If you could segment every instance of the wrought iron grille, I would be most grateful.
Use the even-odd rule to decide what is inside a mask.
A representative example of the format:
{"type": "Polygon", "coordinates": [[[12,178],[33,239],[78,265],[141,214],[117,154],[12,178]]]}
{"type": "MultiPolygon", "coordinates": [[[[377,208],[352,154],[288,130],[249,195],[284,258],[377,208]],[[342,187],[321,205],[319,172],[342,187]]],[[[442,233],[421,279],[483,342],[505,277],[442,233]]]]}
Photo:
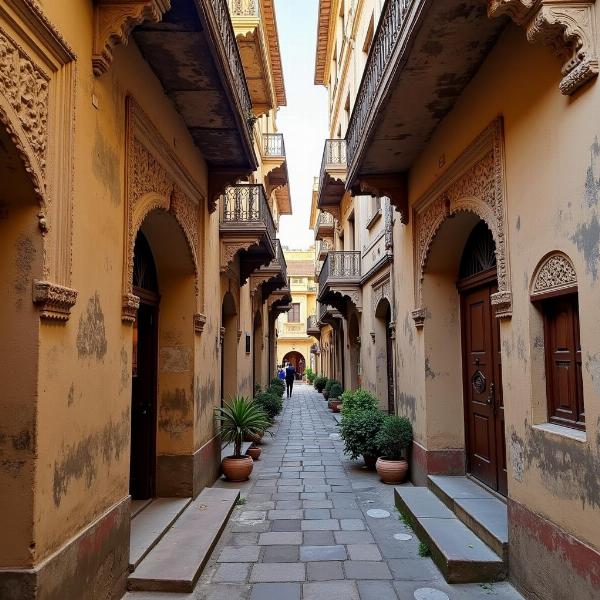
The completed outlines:
{"type": "Polygon", "coordinates": [[[323,320],[322,319],[327,312],[328,310],[328,305],[323,303],[318,302],[318,310],[319,320],[323,320]]]}
{"type": "Polygon", "coordinates": [[[283,134],[275,133],[268,133],[263,135],[263,151],[265,156],[285,157],[285,146],[284,141],[283,134]]]}
{"type": "MultiPolygon", "coordinates": [[[[245,75],[240,56],[227,3],[227,0],[210,0],[210,5],[214,14],[219,30],[224,48],[235,83],[235,88],[236,92],[239,96],[240,103],[245,115],[247,116],[251,115],[252,105],[245,75]]],[[[243,4],[247,0],[240,0],[243,4]]],[[[248,121],[248,128],[250,128],[250,121],[248,121]]]]}
{"type": "Polygon", "coordinates": [[[320,211],[317,220],[317,231],[322,227],[333,227],[334,223],[334,219],[332,215],[326,212],[320,211]]]}
{"type": "Polygon", "coordinates": [[[317,324],[317,319],[316,315],[309,315],[307,319],[307,330],[309,331],[318,329],[317,324]]]}
{"type": "Polygon", "coordinates": [[[346,154],[346,139],[327,139],[325,143],[321,167],[319,182],[319,189],[322,189],[325,172],[328,167],[339,167],[347,165],[346,154]]]}
{"type": "Polygon", "coordinates": [[[374,101],[391,56],[394,52],[401,35],[406,16],[414,3],[421,0],[386,0],[373,41],[350,120],[347,133],[347,151],[349,164],[353,163],[359,143],[367,128],[367,122],[371,114],[374,101]]]}
{"type": "Polygon", "coordinates": [[[276,254],[275,259],[278,263],[280,267],[282,276],[287,285],[288,280],[287,279],[287,264],[281,243],[279,239],[276,239],[276,254]]]}
{"type": "Polygon", "coordinates": [[[228,0],[230,9],[231,15],[236,16],[259,16],[260,12],[260,0],[228,0]]]}
{"type": "Polygon", "coordinates": [[[276,238],[276,230],[272,215],[266,199],[265,191],[262,185],[248,184],[240,184],[227,188],[223,197],[223,207],[221,219],[223,223],[260,223],[264,224],[271,239],[275,244],[276,238]]]}
{"type": "Polygon", "coordinates": [[[360,279],[361,271],[361,255],[360,251],[330,251],[324,261],[319,277],[320,290],[323,290],[329,279],[344,280],[355,280],[360,279]]]}

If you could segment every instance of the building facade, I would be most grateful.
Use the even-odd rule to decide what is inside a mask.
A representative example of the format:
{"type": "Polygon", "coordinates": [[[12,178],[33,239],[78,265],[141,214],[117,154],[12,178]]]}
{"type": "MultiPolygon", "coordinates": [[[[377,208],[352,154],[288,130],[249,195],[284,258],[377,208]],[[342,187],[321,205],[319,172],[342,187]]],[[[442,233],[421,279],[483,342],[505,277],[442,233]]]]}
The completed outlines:
{"type": "Polygon", "coordinates": [[[129,558],[131,501],[159,496],[194,497],[218,476],[221,452],[212,410],[233,393],[251,395],[254,382],[265,382],[276,356],[274,322],[289,301],[284,259],[276,233],[279,216],[291,212],[283,138],[276,128],[276,110],[286,102],[272,1],[95,0],[61,1],[0,0],[0,217],[2,261],[0,362],[5,379],[0,401],[0,597],[10,599],[120,598],[125,591],[129,558]]]}
{"type": "MultiPolygon", "coordinates": [[[[331,125],[314,202],[316,237],[329,246],[320,272],[321,348],[326,335],[335,355],[352,346],[358,325],[359,384],[377,392],[381,405],[411,418],[415,434],[411,455],[411,474],[416,485],[431,485],[430,475],[469,475],[507,504],[507,576],[527,597],[549,599],[573,597],[591,600],[600,594],[600,392],[596,362],[599,353],[597,307],[600,300],[597,277],[599,263],[598,210],[598,134],[595,117],[600,107],[598,77],[599,12],[594,2],[496,0],[464,2],[338,0],[320,3],[316,82],[329,88],[331,125]],[[380,197],[386,265],[368,281],[369,213],[380,197]],[[387,399],[378,384],[373,365],[391,364],[387,399]],[[325,230],[317,219],[328,212],[334,225],[325,230]],[[394,209],[386,223],[386,205],[394,209]],[[378,330],[387,342],[378,346],[378,330]]],[[[331,361],[327,369],[352,387],[355,379],[346,361],[331,361]]]]}
{"type": "Polygon", "coordinates": [[[285,314],[280,315],[277,324],[277,365],[282,365],[289,361],[296,369],[298,377],[302,378],[307,367],[316,369],[316,356],[318,351],[317,340],[307,333],[308,320],[309,316],[314,315],[316,308],[316,294],[317,288],[314,276],[315,267],[314,262],[314,248],[306,250],[295,250],[283,249],[286,258],[289,286],[292,298],[290,310],[285,314]]]}

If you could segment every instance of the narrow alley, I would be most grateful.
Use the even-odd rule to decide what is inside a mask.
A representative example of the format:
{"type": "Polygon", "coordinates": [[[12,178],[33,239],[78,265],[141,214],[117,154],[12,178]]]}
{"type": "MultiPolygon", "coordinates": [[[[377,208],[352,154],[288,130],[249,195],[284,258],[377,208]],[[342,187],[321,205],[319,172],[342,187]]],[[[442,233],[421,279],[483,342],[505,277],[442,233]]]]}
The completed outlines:
{"type": "Polygon", "coordinates": [[[350,461],[344,455],[337,422],[323,398],[312,386],[299,384],[285,405],[272,438],[265,438],[262,457],[255,464],[252,478],[244,484],[232,484],[220,479],[214,486],[241,487],[241,498],[193,594],[128,593],[125,600],[448,600],[514,600],[522,598],[508,583],[448,585],[430,558],[419,556],[419,541],[411,529],[403,524],[394,505],[394,487],[381,483],[375,472],[364,469],[362,461],[350,461]]]}

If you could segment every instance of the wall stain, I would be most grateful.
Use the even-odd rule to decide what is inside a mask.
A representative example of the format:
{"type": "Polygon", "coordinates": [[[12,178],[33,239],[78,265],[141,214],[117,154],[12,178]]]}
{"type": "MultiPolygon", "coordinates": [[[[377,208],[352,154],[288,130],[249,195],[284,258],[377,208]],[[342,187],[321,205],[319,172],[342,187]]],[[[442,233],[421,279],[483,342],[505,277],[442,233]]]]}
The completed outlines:
{"type": "Polygon", "coordinates": [[[595,282],[598,276],[598,264],[600,260],[600,224],[596,215],[593,215],[589,223],[582,223],[578,224],[574,234],[570,238],[573,243],[575,243],[579,251],[583,254],[586,264],[586,270],[595,282]]]}
{"type": "Polygon", "coordinates": [[[177,388],[173,390],[166,391],[161,395],[158,424],[159,429],[168,434],[172,438],[177,438],[184,432],[188,430],[193,426],[190,403],[188,402],[185,390],[182,388],[177,388]]]}
{"type": "Polygon", "coordinates": [[[160,357],[161,371],[165,373],[182,373],[192,370],[193,366],[193,353],[191,348],[186,346],[166,346],[161,348],[160,353],[160,357]]]}
{"type": "Polygon", "coordinates": [[[414,342],[414,328],[411,315],[406,312],[403,324],[403,330],[405,335],[408,339],[410,347],[414,342]]]}
{"type": "Polygon", "coordinates": [[[400,409],[400,413],[405,415],[410,419],[412,423],[416,422],[416,397],[411,395],[401,392],[398,398],[398,405],[400,409]]]}
{"type": "MultiPolygon", "coordinates": [[[[514,448],[523,448],[523,464],[528,470],[533,466],[539,470],[541,478],[546,488],[554,495],[558,497],[581,500],[582,508],[587,505],[592,508],[600,508],[600,457],[593,453],[590,445],[585,445],[566,439],[558,439],[544,432],[530,427],[526,421],[527,435],[524,441],[514,430],[511,434],[511,454],[514,448]]],[[[515,462],[511,455],[511,463],[515,462]]]]}
{"type": "Polygon", "coordinates": [[[120,376],[120,382],[119,391],[122,392],[128,387],[130,379],[130,375],[128,367],[128,355],[125,347],[122,347],[120,354],[120,365],[121,369],[120,376]]]}
{"type": "Polygon", "coordinates": [[[430,359],[426,356],[425,363],[425,374],[426,378],[432,379],[432,380],[436,378],[438,374],[432,369],[430,359]]]}
{"type": "Polygon", "coordinates": [[[102,182],[105,188],[109,193],[111,202],[115,206],[119,206],[121,201],[120,170],[120,163],[118,154],[109,144],[98,127],[96,131],[92,156],[92,167],[94,175],[102,182]]]}
{"type": "Polygon", "coordinates": [[[519,360],[523,364],[527,364],[528,361],[527,358],[525,342],[522,336],[519,334],[517,341],[517,352],[519,360]]]}
{"type": "Polygon", "coordinates": [[[24,236],[20,236],[17,240],[15,246],[15,259],[16,275],[14,283],[14,289],[18,296],[15,304],[17,309],[21,308],[23,304],[24,296],[31,287],[31,276],[34,258],[35,260],[36,250],[32,241],[28,238],[24,236]]]}
{"type": "MultiPolygon", "coordinates": [[[[216,387],[215,382],[212,378],[204,385],[200,387],[199,382],[199,377],[196,377],[196,391],[195,398],[196,416],[195,420],[197,425],[206,419],[206,415],[207,411],[212,410],[213,404],[216,398],[216,387]]],[[[212,415],[210,417],[212,420],[212,415]]]]}
{"type": "Polygon", "coordinates": [[[74,403],[74,384],[72,383],[69,389],[68,395],[67,398],[67,403],[68,407],[71,407],[74,403]]]}
{"type": "Polygon", "coordinates": [[[107,349],[107,341],[105,329],[104,315],[100,303],[100,298],[97,291],[94,296],[89,299],[85,314],[80,315],[79,325],[76,344],[79,358],[85,358],[94,357],[99,361],[106,355],[107,349]]]}
{"type": "Polygon", "coordinates": [[[520,215],[517,217],[516,226],[517,231],[520,231],[521,227],[521,219],[520,215]]]}
{"type": "Polygon", "coordinates": [[[596,395],[600,396],[600,354],[594,354],[586,353],[586,356],[584,365],[587,372],[590,376],[592,380],[594,391],[596,395]]]}
{"type": "Polygon", "coordinates": [[[32,446],[32,437],[30,431],[26,430],[22,430],[18,435],[12,436],[12,444],[14,449],[22,451],[25,450],[30,450],[32,446]]]}
{"type": "Polygon", "coordinates": [[[55,506],[60,506],[62,497],[66,495],[71,482],[83,479],[87,490],[91,489],[97,475],[100,458],[108,467],[115,461],[119,460],[123,451],[128,447],[130,435],[130,412],[129,407],[121,415],[121,419],[116,423],[111,420],[99,431],[86,436],[75,443],[66,447],[63,447],[60,460],[54,462],[53,485],[53,495],[55,506]]]}
{"type": "Polygon", "coordinates": [[[596,162],[600,156],[600,144],[596,135],[590,149],[590,164],[587,169],[586,174],[586,179],[584,187],[584,197],[586,205],[589,207],[597,206],[600,194],[600,179],[597,178],[595,174],[597,171],[596,162]]]}
{"type": "Polygon", "coordinates": [[[0,469],[8,474],[14,478],[18,477],[26,463],[26,460],[15,460],[8,459],[0,461],[0,469]]]}

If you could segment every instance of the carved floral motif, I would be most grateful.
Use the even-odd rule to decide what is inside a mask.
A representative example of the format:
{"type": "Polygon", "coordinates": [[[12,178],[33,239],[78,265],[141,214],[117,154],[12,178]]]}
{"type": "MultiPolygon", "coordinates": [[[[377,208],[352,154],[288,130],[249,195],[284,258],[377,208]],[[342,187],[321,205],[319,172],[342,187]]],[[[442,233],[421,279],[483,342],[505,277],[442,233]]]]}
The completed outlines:
{"type": "Polygon", "coordinates": [[[122,301],[122,321],[132,323],[134,322],[137,316],[137,310],[139,309],[140,301],[139,297],[131,293],[123,295],[122,301]]]}
{"type": "Polygon", "coordinates": [[[544,259],[538,267],[533,280],[532,291],[532,296],[544,294],[572,287],[577,285],[577,277],[575,269],[569,257],[561,253],[554,253],[544,259]]]}
{"type": "Polygon", "coordinates": [[[71,308],[75,305],[78,293],[76,290],[46,281],[34,280],[33,285],[33,302],[37,305],[40,310],[40,318],[50,320],[67,321],[70,315],[71,308]]]}
{"type": "Polygon", "coordinates": [[[206,316],[200,313],[196,313],[193,317],[194,326],[194,330],[196,334],[202,334],[205,325],[207,320],[206,316]]]}

